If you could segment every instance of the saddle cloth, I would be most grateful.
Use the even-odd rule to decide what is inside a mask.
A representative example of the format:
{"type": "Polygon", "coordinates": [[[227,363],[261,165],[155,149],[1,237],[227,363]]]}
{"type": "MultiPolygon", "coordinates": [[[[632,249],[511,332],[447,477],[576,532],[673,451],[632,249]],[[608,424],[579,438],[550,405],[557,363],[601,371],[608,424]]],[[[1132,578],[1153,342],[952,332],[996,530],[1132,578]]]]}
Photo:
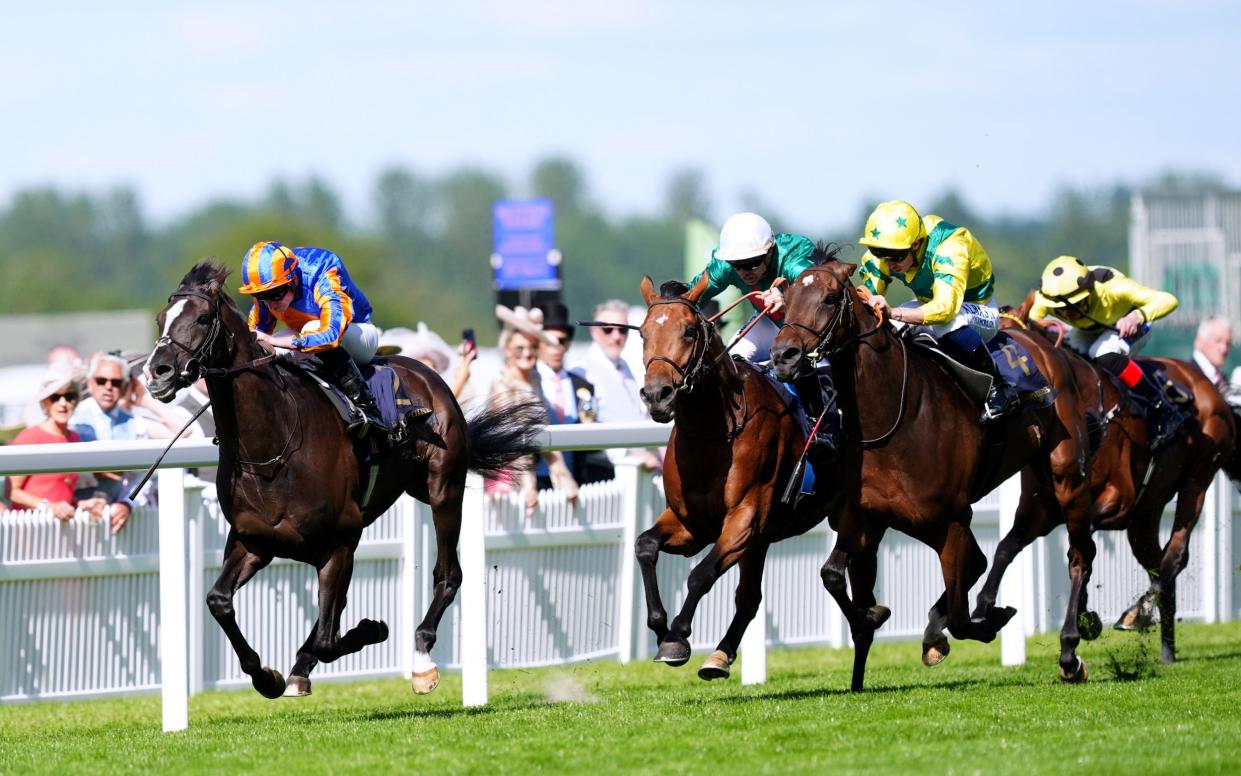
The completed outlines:
{"type": "MultiPolygon", "coordinates": [[[[407,411],[413,408],[414,403],[408,395],[395,370],[388,366],[386,358],[375,358],[369,364],[358,367],[373,395],[382,420],[390,428],[395,428],[403,419],[407,411]]],[[[305,356],[295,361],[325,393],[345,423],[351,422],[355,414],[352,404],[344,393],[331,380],[329,374],[318,359],[312,356],[305,356]]]]}
{"type": "MultiPolygon", "coordinates": [[[[1023,410],[1041,409],[1051,405],[1055,400],[1056,392],[1041,371],[1025,346],[1001,330],[986,345],[998,373],[1015,388],[1022,401],[1021,405],[1023,410]]],[[[992,382],[991,376],[967,367],[941,348],[933,336],[925,332],[918,332],[909,340],[912,344],[925,350],[941,362],[958,381],[971,399],[981,405],[986,401],[992,382]]]]}
{"type": "MultiPolygon", "coordinates": [[[[776,386],[788,409],[795,417],[808,440],[813,424],[805,408],[793,384],[781,382],[768,373],[764,372],[765,376],[776,386]]],[[[799,489],[801,493],[814,493],[815,475],[812,463],[807,456],[805,463],[799,489]]]]}

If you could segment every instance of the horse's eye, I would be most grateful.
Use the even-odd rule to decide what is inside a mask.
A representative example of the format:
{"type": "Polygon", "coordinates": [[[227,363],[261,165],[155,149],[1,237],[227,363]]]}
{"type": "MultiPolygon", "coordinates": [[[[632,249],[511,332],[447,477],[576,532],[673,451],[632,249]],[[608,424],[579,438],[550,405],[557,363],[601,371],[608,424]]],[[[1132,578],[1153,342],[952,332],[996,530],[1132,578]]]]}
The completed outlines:
{"type": "Polygon", "coordinates": [[[210,316],[207,314],[202,314],[197,319],[197,323],[201,325],[207,325],[210,321],[210,316]]]}
{"type": "Polygon", "coordinates": [[[683,335],[686,339],[693,339],[697,338],[699,332],[697,326],[686,326],[684,330],[683,335]]]}
{"type": "Polygon", "coordinates": [[[838,293],[833,293],[825,296],[823,300],[823,304],[828,305],[835,305],[840,303],[842,296],[838,293]]]}

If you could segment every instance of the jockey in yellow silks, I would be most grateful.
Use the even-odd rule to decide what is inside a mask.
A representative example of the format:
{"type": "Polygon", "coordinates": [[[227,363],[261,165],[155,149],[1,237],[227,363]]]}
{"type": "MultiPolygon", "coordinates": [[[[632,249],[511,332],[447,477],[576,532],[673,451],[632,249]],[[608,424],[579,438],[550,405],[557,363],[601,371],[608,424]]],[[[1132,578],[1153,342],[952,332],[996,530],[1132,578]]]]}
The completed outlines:
{"type": "Polygon", "coordinates": [[[992,387],[983,412],[983,420],[992,420],[1010,412],[1017,404],[1018,394],[998,372],[986,346],[998,330],[998,312],[991,300],[995,283],[991,262],[981,244],[968,229],[948,222],[936,215],[921,216],[910,203],[898,200],[879,204],[868,219],[859,243],[869,248],[861,263],[861,283],[872,295],[872,303],[894,320],[929,330],[949,352],[971,368],[992,376],[992,387]],[[892,280],[899,280],[913,292],[917,300],[893,309],[883,296],[892,280]]]}
{"type": "Polygon", "coordinates": [[[1175,432],[1181,417],[1166,401],[1161,387],[1144,378],[1144,372],[1132,359],[1150,339],[1150,323],[1169,315],[1178,305],[1178,300],[1170,293],[1148,287],[1109,267],[1087,265],[1075,256],[1061,256],[1052,260],[1045,268],[1029,317],[1039,321],[1051,315],[1072,327],[1067,337],[1068,345],[1116,375],[1127,387],[1141,395],[1154,411],[1152,446],[1158,448],[1175,432]]]}

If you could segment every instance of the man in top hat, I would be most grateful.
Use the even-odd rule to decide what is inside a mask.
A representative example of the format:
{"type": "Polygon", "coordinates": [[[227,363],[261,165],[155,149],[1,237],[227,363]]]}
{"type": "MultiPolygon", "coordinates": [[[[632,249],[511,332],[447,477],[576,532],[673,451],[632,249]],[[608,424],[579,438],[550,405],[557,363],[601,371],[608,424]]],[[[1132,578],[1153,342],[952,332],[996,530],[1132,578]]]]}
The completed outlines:
{"type": "MultiPolygon", "coordinates": [[[[550,337],[540,343],[537,368],[551,424],[591,423],[596,421],[595,390],[593,384],[579,375],[568,372],[565,368],[565,357],[575,332],[566,306],[557,300],[538,305],[543,312],[543,330],[550,337]]],[[[566,463],[579,484],[609,479],[614,476],[613,468],[603,451],[580,451],[575,453],[565,452],[566,463]]],[[[540,461],[538,475],[540,488],[548,487],[549,482],[544,462],[540,461]]]]}

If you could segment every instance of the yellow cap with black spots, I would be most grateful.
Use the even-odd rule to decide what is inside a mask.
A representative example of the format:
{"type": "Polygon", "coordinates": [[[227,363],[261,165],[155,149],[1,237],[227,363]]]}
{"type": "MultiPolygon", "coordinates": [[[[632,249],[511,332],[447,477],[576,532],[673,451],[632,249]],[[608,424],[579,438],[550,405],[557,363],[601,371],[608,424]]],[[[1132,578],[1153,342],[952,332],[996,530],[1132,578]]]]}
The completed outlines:
{"type": "Polygon", "coordinates": [[[895,250],[904,250],[910,248],[916,241],[926,238],[927,232],[921,217],[914,207],[905,201],[897,200],[879,204],[867,219],[864,232],[858,243],[868,247],[895,250]]]}
{"type": "Polygon", "coordinates": [[[1072,256],[1060,256],[1048,263],[1041,276],[1040,294],[1045,300],[1047,306],[1057,308],[1070,304],[1076,305],[1088,297],[1090,292],[1089,283],[1089,268],[1079,259],[1072,256]]]}

